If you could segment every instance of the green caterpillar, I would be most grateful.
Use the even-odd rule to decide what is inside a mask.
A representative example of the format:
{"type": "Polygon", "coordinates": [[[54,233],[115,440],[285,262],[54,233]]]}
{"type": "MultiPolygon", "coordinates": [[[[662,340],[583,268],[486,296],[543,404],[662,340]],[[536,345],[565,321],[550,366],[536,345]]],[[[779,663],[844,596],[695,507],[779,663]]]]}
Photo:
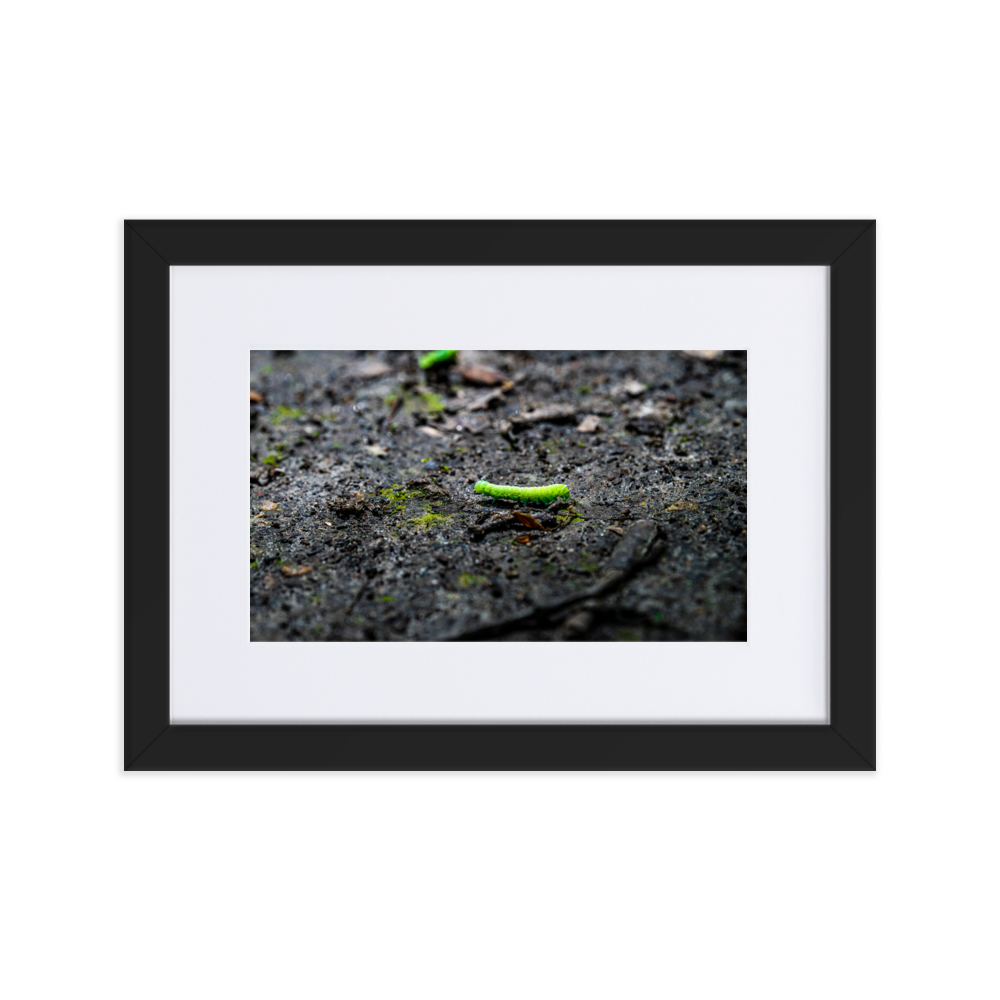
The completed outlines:
{"type": "Polygon", "coordinates": [[[547,504],[561,497],[566,497],[570,494],[568,487],[563,484],[555,484],[539,487],[523,487],[500,485],[493,485],[483,479],[475,483],[474,489],[475,493],[483,493],[495,498],[500,498],[528,502],[547,504]]]}
{"type": "Polygon", "coordinates": [[[419,366],[423,369],[430,368],[441,364],[452,363],[456,360],[457,351],[431,351],[420,358],[418,362],[419,366]]]}

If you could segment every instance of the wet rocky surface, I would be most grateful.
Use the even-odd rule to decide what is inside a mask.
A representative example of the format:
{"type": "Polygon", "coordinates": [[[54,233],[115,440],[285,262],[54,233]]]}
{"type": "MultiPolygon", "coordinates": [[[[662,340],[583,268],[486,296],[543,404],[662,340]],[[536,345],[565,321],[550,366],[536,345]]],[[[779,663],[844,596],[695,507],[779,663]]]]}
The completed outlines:
{"type": "Polygon", "coordinates": [[[457,363],[424,370],[417,365],[422,352],[262,352],[251,354],[250,557],[251,640],[260,641],[742,641],[746,639],[747,431],[745,352],[459,352],[457,363]],[[476,479],[524,487],[565,482],[571,497],[545,507],[483,497],[472,492],[476,479]]]}

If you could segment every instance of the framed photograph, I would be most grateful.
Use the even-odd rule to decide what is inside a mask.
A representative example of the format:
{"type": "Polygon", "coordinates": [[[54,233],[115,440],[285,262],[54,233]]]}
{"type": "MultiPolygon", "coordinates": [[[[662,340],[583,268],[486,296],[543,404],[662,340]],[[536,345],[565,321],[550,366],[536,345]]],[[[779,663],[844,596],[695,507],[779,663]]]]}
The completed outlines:
{"type": "Polygon", "coordinates": [[[875,224],[870,221],[651,222],[295,222],[133,221],[125,223],[126,578],[125,769],[655,770],[875,769],[874,449],[875,224]]]}
{"type": "MultiPolygon", "coordinates": [[[[747,406],[746,350],[597,350],[325,351],[304,349],[251,351],[250,528],[250,642],[431,641],[746,642],[747,406]]],[[[476,297],[504,284],[506,295],[517,295],[524,272],[500,278],[488,273],[476,297]]],[[[381,271],[370,276],[400,302],[400,276],[381,271]]],[[[453,289],[485,276],[467,273],[446,276],[453,289]]],[[[311,275],[329,292],[330,275],[311,275]]],[[[342,309],[350,292],[334,291],[342,309]]]]}

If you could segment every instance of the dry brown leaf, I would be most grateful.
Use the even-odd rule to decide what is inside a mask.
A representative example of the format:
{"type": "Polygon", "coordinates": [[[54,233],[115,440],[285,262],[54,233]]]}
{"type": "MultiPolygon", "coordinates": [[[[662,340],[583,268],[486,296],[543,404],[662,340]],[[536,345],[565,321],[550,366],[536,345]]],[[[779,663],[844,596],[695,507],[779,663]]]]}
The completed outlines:
{"type": "Polygon", "coordinates": [[[484,365],[468,364],[458,368],[459,374],[468,382],[474,384],[488,386],[498,385],[507,381],[505,376],[497,370],[484,365]]]}
{"type": "Polygon", "coordinates": [[[372,359],[358,364],[352,369],[352,374],[361,378],[371,378],[380,377],[391,372],[392,368],[386,363],[376,359],[372,359]]]}
{"type": "Polygon", "coordinates": [[[673,504],[666,509],[669,511],[692,510],[698,510],[698,504],[690,500],[682,499],[673,504]]]}
{"type": "Polygon", "coordinates": [[[531,543],[531,537],[527,535],[523,535],[525,536],[520,536],[516,539],[517,543],[522,544],[526,544],[526,545],[531,543]]]}
{"type": "Polygon", "coordinates": [[[539,530],[544,530],[544,526],[531,514],[514,511],[512,515],[519,523],[528,528],[539,530]]]}
{"type": "Polygon", "coordinates": [[[576,409],[573,405],[561,404],[553,404],[533,411],[520,413],[511,417],[510,422],[514,425],[526,425],[543,421],[558,422],[573,419],[576,415],[576,409]]]}
{"type": "Polygon", "coordinates": [[[381,457],[388,454],[388,448],[377,445],[364,445],[364,450],[369,454],[376,457],[381,457]]]}
{"type": "Polygon", "coordinates": [[[314,567],[307,565],[294,566],[288,565],[283,565],[280,570],[284,576],[291,577],[301,576],[311,571],[314,567]]]}
{"type": "Polygon", "coordinates": [[[251,390],[250,391],[250,402],[255,403],[262,403],[264,399],[263,395],[261,393],[251,390]]]}
{"type": "Polygon", "coordinates": [[[636,397],[645,392],[647,387],[633,378],[612,387],[610,391],[611,396],[616,398],[625,395],[636,397]]]}
{"type": "Polygon", "coordinates": [[[277,510],[279,505],[273,501],[267,500],[261,504],[261,509],[267,511],[273,510],[277,510]]]}
{"type": "Polygon", "coordinates": [[[592,433],[600,429],[601,421],[600,417],[593,415],[587,415],[580,423],[577,427],[577,431],[584,433],[592,433]]]}
{"type": "Polygon", "coordinates": [[[575,635],[579,635],[585,633],[591,627],[593,620],[593,614],[587,610],[582,610],[573,615],[566,620],[563,627],[566,632],[575,635]]]}
{"type": "Polygon", "coordinates": [[[488,409],[491,404],[504,398],[504,390],[501,388],[490,391],[468,406],[468,411],[480,411],[488,409]]]}

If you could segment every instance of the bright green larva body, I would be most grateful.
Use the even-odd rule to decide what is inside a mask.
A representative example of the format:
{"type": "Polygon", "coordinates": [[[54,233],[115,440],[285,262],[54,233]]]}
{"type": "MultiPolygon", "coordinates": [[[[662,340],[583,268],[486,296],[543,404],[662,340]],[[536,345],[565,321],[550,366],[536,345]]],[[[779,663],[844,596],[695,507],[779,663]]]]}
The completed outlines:
{"type": "Polygon", "coordinates": [[[440,364],[451,363],[456,361],[457,351],[431,351],[420,358],[418,362],[419,366],[424,369],[430,368],[440,364]]]}
{"type": "Polygon", "coordinates": [[[569,491],[565,484],[555,484],[539,487],[522,487],[490,484],[486,481],[482,480],[475,483],[474,489],[476,493],[482,493],[493,497],[517,501],[547,504],[561,497],[569,497],[569,491]]]}

